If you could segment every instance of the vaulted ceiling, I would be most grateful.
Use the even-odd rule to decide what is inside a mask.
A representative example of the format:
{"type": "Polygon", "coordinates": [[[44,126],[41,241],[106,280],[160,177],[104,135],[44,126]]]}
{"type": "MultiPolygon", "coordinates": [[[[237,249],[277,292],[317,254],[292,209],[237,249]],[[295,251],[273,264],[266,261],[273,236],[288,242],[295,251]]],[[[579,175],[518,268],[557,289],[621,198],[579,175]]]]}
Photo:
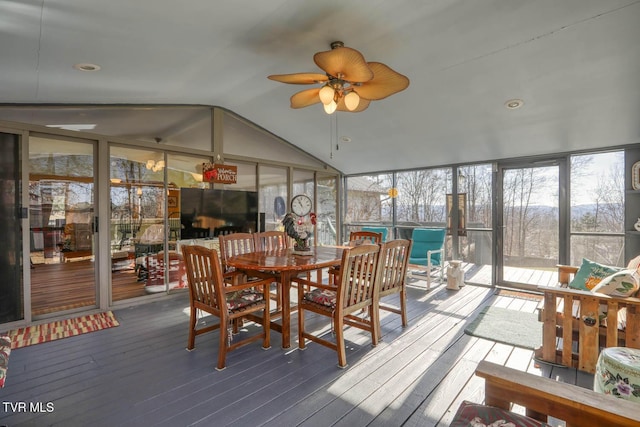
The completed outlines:
{"type": "MultiPolygon", "coordinates": [[[[640,143],[640,0],[395,0],[312,1],[300,0],[192,0],[181,2],[170,0],[0,0],[0,104],[172,104],[223,106],[281,137],[346,174],[509,158],[640,143]],[[372,104],[364,112],[326,115],[320,104],[296,110],[289,108],[289,97],[304,87],[269,81],[266,75],[299,72],[321,72],[313,62],[314,53],[326,50],[335,39],[361,52],[368,61],[383,62],[411,79],[408,89],[372,104]],[[99,64],[101,70],[87,73],[72,68],[77,63],[99,64]],[[522,99],[525,105],[513,111],[504,107],[509,99],[522,99]]],[[[102,125],[122,128],[122,134],[133,135],[139,123],[133,115],[129,120],[102,125]]],[[[97,125],[95,133],[116,134],[97,125]]],[[[68,120],[82,121],[81,113],[68,120]]]]}

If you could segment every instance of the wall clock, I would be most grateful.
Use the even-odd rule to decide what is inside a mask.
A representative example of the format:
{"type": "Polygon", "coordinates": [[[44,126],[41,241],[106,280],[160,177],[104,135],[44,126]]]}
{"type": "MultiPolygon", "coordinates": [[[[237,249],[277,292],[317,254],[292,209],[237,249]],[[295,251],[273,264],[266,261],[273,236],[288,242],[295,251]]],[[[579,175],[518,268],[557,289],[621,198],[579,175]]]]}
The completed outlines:
{"type": "Polygon", "coordinates": [[[291,209],[294,214],[298,216],[306,216],[311,212],[312,208],[312,201],[310,197],[306,195],[302,194],[294,197],[291,202],[291,209]]]}

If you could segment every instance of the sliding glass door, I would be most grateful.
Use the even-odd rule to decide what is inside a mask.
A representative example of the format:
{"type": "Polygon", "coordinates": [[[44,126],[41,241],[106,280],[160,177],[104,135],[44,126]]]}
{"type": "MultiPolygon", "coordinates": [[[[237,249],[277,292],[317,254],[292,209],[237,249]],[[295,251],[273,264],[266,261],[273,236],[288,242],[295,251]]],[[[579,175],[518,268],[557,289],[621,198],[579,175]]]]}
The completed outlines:
{"type": "Polygon", "coordinates": [[[35,318],[63,311],[76,311],[97,306],[95,255],[95,218],[96,212],[94,204],[94,158],[95,142],[89,141],[56,139],[43,136],[31,136],[29,140],[29,213],[31,276],[31,314],[35,318]]]}

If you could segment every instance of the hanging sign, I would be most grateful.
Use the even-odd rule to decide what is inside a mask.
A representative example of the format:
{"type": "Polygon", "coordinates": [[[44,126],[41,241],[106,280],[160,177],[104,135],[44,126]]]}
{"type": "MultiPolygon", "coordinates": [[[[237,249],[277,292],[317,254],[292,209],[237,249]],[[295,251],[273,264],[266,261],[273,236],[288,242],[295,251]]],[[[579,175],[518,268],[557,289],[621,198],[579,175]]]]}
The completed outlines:
{"type": "MultiPolygon", "coordinates": [[[[458,236],[467,236],[466,221],[466,209],[467,193],[458,193],[458,206],[457,221],[458,219],[457,232],[458,236]]],[[[452,234],[452,221],[454,217],[453,206],[453,195],[449,193],[446,196],[447,227],[447,234],[450,235],[452,234]]]]}
{"type": "Polygon", "coordinates": [[[208,182],[226,184],[237,184],[237,166],[227,165],[221,164],[203,163],[203,182],[208,182]]]}

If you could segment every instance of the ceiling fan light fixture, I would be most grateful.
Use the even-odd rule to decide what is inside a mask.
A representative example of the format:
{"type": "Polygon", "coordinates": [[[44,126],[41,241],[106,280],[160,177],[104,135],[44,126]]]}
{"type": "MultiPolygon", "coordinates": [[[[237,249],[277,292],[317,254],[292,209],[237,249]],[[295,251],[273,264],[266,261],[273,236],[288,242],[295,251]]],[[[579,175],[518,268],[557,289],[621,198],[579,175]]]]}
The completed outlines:
{"type": "Polygon", "coordinates": [[[336,111],[337,107],[337,102],[332,99],[330,103],[324,105],[324,109],[327,114],[332,114],[336,111]]]}
{"type": "Polygon", "coordinates": [[[360,98],[358,94],[354,91],[350,91],[344,98],[345,105],[349,111],[353,111],[354,110],[358,107],[360,100],[360,98]]]}
{"type": "Polygon", "coordinates": [[[322,84],[322,87],[300,91],[291,96],[291,108],[303,108],[318,103],[322,103],[326,113],[331,114],[336,111],[359,112],[366,110],[372,100],[380,100],[403,90],[409,86],[409,79],[386,65],[378,62],[367,62],[361,53],[354,49],[345,47],[343,42],[332,42],[330,51],[317,52],[314,56],[314,62],[326,74],[312,73],[301,73],[270,75],[268,79],[289,84],[322,84]]]}
{"type": "Polygon", "coordinates": [[[329,85],[325,85],[320,89],[319,96],[321,101],[325,106],[331,103],[334,99],[335,92],[333,88],[329,85]]]}

